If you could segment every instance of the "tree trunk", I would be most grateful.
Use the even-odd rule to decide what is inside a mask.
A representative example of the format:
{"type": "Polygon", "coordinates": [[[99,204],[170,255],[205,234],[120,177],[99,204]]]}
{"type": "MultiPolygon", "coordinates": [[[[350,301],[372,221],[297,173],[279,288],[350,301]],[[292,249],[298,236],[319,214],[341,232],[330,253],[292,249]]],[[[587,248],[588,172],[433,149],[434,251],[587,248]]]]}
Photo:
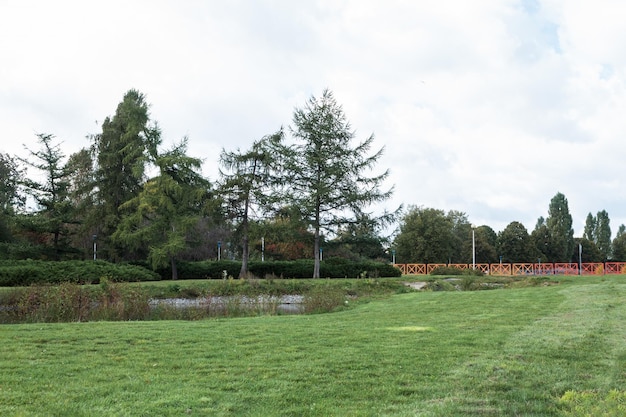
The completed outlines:
{"type": "Polygon", "coordinates": [[[242,252],[242,256],[241,269],[238,277],[242,279],[247,277],[248,271],[249,248],[249,241],[246,230],[242,239],[242,243],[243,247],[242,252]]]}
{"type": "Polygon", "coordinates": [[[176,280],[178,279],[178,275],[177,266],[175,259],[172,257],[170,261],[171,265],[172,276],[172,280],[176,280]]]}
{"type": "Polygon", "coordinates": [[[319,228],[316,228],[314,238],[314,259],[315,259],[314,263],[314,267],[313,278],[320,278],[320,235],[319,228]]]}

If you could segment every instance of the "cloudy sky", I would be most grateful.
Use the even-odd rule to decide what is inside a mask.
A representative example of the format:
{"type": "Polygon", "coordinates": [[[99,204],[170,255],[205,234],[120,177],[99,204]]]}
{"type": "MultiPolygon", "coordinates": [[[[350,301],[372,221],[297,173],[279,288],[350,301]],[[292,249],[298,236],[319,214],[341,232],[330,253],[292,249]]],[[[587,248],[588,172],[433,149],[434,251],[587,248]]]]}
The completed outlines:
{"type": "Polygon", "coordinates": [[[0,152],[26,157],[24,146],[37,150],[36,132],[56,135],[66,156],[90,144],[86,137],[99,131],[103,118],[113,115],[125,92],[133,88],[145,94],[151,106],[151,117],[160,124],[166,144],[188,136],[190,155],[205,158],[204,174],[216,180],[219,150],[247,149],[252,141],[291,123],[293,110],[328,87],[342,105],[359,141],[374,133],[376,147],[386,147],[379,171],[389,168],[396,194],[386,207],[392,209],[401,204],[465,212],[472,223],[501,230],[512,221],[521,221],[531,232],[539,216],[547,216],[550,199],[559,191],[567,197],[576,235],[581,236],[586,215],[607,209],[613,232],[626,220],[624,161],[626,154],[626,37],[623,33],[626,7],[622,1],[542,0],[300,0],[72,1],[0,0],[0,152]]]}

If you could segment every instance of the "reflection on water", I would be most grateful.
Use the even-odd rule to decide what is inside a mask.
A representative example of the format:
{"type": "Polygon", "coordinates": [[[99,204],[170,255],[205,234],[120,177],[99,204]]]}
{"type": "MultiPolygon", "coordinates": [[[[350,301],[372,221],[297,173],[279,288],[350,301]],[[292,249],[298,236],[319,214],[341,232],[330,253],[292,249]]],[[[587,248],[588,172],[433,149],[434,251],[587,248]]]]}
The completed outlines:
{"type": "Polygon", "coordinates": [[[303,304],[303,295],[284,295],[282,296],[260,296],[256,297],[240,296],[217,296],[203,297],[191,299],[185,298],[177,298],[155,299],[150,300],[151,307],[166,306],[178,308],[205,308],[226,309],[230,307],[244,308],[252,310],[274,310],[278,312],[290,314],[299,314],[304,311],[303,304]]]}

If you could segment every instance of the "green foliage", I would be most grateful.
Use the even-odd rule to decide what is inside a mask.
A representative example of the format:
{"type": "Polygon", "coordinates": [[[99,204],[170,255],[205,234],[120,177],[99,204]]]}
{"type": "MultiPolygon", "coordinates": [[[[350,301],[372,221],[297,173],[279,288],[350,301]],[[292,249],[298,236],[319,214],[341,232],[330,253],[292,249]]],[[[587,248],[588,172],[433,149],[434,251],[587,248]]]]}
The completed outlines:
{"type": "Polygon", "coordinates": [[[366,259],[375,260],[386,259],[385,249],[389,244],[388,239],[381,237],[382,228],[380,222],[375,218],[365,213],[357,213],[355,221],[341,227],[338,232],[336,238],[325,243],[325,252],[333,256],[346,258],[355,261],[366,259]]]}
{"type": "Polygon", "coordinates": [[[35,259],[42,259],[49,258],[49,248],[42,245],[37,245],[21,242],[10,243],[0,242],[0,260],[12,260],[35,259]]]}
{"type": "Polygon", "coordinates": [[[25,261],[0,261],[0,286],[26,286],[34,284],[47,284],[68,282],[73,283],[97,283],[104,277],[114,281],[147,281],[160,279],[158,274],[139,266],[124,264],[114,264],[102,261],[64,261],[52,262],[29,260],[25,261]]]}
{"type": "Polygon", "coordinates": [[[242,254],[241,270],[238,277],[244,277],[248,273],[250,221],[256,211],[260,216],[272,210],[276,199],[275,189],[282,184],[283,179],[279,177],[280,166],[277,162],[281,154],[280,150],[283,133],[282,129],[274,134],[265,136],[260,140],[254,142],[251,149],[246,152],[227,152],[223,149],[220,158],[220,164],[227,172],[220,170],[221,179],[220,190],[220,195],[225,205],[224,210],[235,220],[241,240],[242,254]]]}
{"type": "MultiPolygon", "coordinates": [[[[618,261],[626,261],[626,234],[622,229],[621,233],[618,231],[617,235],[614,240],[613,238],[612,247],[613,260],[618,261]]],[[[621,225],[620,229],[623,228],[624,225],[621,225]]]]}
{"type": "Polygon", "coordinates": [[[568,201],[562,193],[558,193],[550,200],[549,213],[545,223],[547,228],[549,238],[546,253],[548,262],[568,262],[571,260],[574,250],[573,230],[572,225],[573,221],[568,206],[568,201]]]}
{"type": "Polygon", "coordinates": [[[395,240],[394,245],[397,251],[397,259],[399,263],[440,263],[447,262],[455,249],[455,242],[452,219],[442,210],[419,207],[411,207],[400,222],[400,231],[395,240]]]}
{"type": "Polygon", "coordinates": [[[148,260],[154,269],[161,268],[173,263],[172,278],[177,279],[176,260],[187,247],[186,237],[188,232],[199,223],[202,212],[210,197],[209,190],[211,184],[198,173],[202,160],[186,156],[186,139],[171,150],[156,156],[155,162],[159,169],[159,175],[147,182],[136,196],[123,203],[119,208],[128,213],[121,220],[112,236],[113,241],[123,246],[136,250],[144,247],[148,247],[148,260]]]}
{"type": "MultiPolygon", "coordinates": [[[[340,258],[331,258],[321,262],[321,274],[322,278],[397,277],[401,276],[401,272],[395,267],[389,264],[371,261],[362,261],[356,262],[340,258]]],[[[256,261],[250,262],[249,267],[250,274],[257,277],[263,278],[267,276],[272,276],[286,278],[310,278],[314,260],[298,260],[296,261],[268,261],[264,262],[256,261]]],[[[213,279],[223,278],[226,270],[226,277],[238,277],[241,266],[239,261],[212,261],[186,262],[180,261],[179,266],[179,278],[186,279],[206,278],[213,279]]],[[[169,269],[158,271],[164,278],[168,277],[169,269]]]]}
{"type": "MultiPolygon", "coordinates": [[[[476,263],[492,263],[498,261],[497,246],[497,235],[493,229],[486,225],[482,225],[475,228],[475,247],[476,263]]],[[[469,263],[469,259],[471,259],[471,248],[468,248],[469,255],[467,263],[469,263]]]]}
{"type": "Polygon", "coordinates": [[[601,261],[605,261],[611,257],[611,234],[610,221],[609,216],[606,210],[602,210],[597,213],[594,236],[596,245],[602,257],[601,261]]]}
{"type": "MultiPolygon", "coordinates": [[[[19,184],[24,175],[24,170],[20,168],[16,159],[7,154],[0,153],[0,215],[12,215],[20,208],[24,206],[25,200],[24,196],[20,195],[19,188],[19,184]]],[[[5,219],[0,216],[0,221],[5,219]]]]}
{"type": "MultiPolygon", "coordinates": [[[[354,133],[341,107],[336,101],[331,91],[325,90],[320,98],[311,97],[303,108],[299,108],[294,111],[292,132],[296,142],[292,147],[283,150],[288,188],[288,195],[293,204],[302,212],[314,231],[315,240],[314,247],[315,261],[312,276],[316,278],[321,275],[319,254],[321,231],[325,230],[336,231],[339,226],[349,223],[355,215],[373,203],[385,201],[390,197],[391,191],[382,191],[380,187],[388,175],[388,170],[377,176],[369,177],[365,176],[375,165],[382,155],[383,148],[372,155],[368,155],[374,139],[373,135],[364,141],[353,146],[354,133]]],[[[381,221],[392,216],[386,214],[381,217],[381,221]]]]}
{"type": "Polygon", "coordinates": [[[530,235],[524,225],[519,222],[515,221],[508,224],[498,235],[497,241],[498,255],[502,257],[503,262],[511,263],[520,262],[527,262],[534,259],[536,254],[530,235]]]}
{"type": "Polygon", "coordinates": [[[156,125],[150,125],[148,107],[144,95],[135,90],[129,90],[118,105],[114,116],[106,118],[102,125],[102,133],[93,136],[93,147],[96,155],[97,167],[95,173],[96,199],[98,203],[91,217],[92,226],[98,228],[99,239],[102,243],[101,251],[109,259],[128,259],[132,254],[128,249],[114,245],[109,239],[119,225],[122,205],[138,195],[143,188],[144,176],[149,159],[155,156],[157,147],[161,142],[160,131],[156,125]]]}
{"type": "Polygon", "coordinates": [[[54,144],[54,135],[46,134],[37,134],[42,149],[35,151],[29,149],[30,156],[35,160],[20,159],[26,164],[42,173],[44,177],[42,182],[26,178],[21,181],[22,186],[25,187],[27,193],[33,197],[37,204],[36,210],[30,218],[30,222],[23,222],[22,227],[27,231],[40,237],[40,244],[44,242],[53,248],[53,259],[57,260],[61,259],[61,253],[70,251],[69,244],[70,224],[74,223],[74,207],[70,198],[70,183],[69,179],[70,171],[63,163],[64,155],[60,149],[60,144],[54,144]]]}

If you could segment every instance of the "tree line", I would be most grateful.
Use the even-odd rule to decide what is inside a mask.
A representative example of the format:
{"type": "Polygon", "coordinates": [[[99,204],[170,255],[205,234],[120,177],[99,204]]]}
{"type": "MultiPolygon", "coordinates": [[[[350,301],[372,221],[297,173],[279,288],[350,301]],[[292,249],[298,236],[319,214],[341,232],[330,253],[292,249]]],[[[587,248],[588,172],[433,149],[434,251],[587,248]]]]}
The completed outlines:
{"type": "Polygon", "coordinates": [[[371,176],[385,148],[372,151],[374,135],[359,142],[342,109],[329,89],[293,111],[292,123],[253,141],[248,149],[222,149],[218,159],[219,177],[213,181],[201,174],[202,159],[188,155],[186,137],[169,148],[164,148],[159,124],[151,119],[145,95],[133,89],[125,94],[112,116],[105,118],[99,133],[87,136],[87,146],[68,156],[63,153],[60,140],[48,133],[37,134],[39,149],[26,148],[27,156],[21,157],[0,153],[0,259],[29,259],[62,260],[98,258],[114,262],[144,263],[154,268],[171,267],[173,279],[177,277],[177,261],[241,259],[240,277],[247,276],[249,259],[288,260],[314,258],[313,277],[319,277],[320,261],[329,257],[389,262],[392,251],[400,263],[466,263],[472,261],[473,249],[479,263],[544,261],[565,262],[572,260],[581,246],[583,261],[626,260],[626,239],[623,224],[612,242],[607,211],[588,216],[583,238],[574,238],[567,200],[560,192],[550,202],[548,218],[540,218],[531,234],[521,223],[513,221],[499,233],[485,225],[473,228],[464,212],[418,207],[388,211],[376,207],[390,198],[393,189],[382,189],[389,170],[371,176]],[[384,232],[396,227],[391,237],[384,232]]]}
{"type": "Polygon", "coordinates": [[[89,145],[68,157],[61,151],[61,144],[53,134],[37,134],[39,149],[27,149],[29,155],[23,158],[0,153],[0,209],[0,259],[46,259],[53,260],[98,258],[116,262],[144,262],[154,268],[171,267],[173,279],[177,277],[177,260],[241,259],[241,278],[248,274],[248,259],[253,256],[277,260],[315,258],[312,277],[318,277],[323,254],[360,259],[384,259],[387,244],[378,231],[393,220],[395,213],[372,214],[369,207],[388,199],[393,191],[381,189],[389,171],[368,177],[382,154],[383,148],[371,153],[374,135],[356,143],[355,134],[331,91],[325,90],[319,98],[312,96],[303,107],[294,109],[292,125],[287,129],[282,128],[255,141],[249,149],[222,150],[219,159],[220,171],[218,180],[212,181],[201,174],[202,159],[187,155],[187,137],[168,149],[163,149],[161,131],[156,121],[151,120],[145,96],[136,90],[129,90],[112,116],[105,119],[100,133],[88,136],[89,145]]]}
{"type": "Polygon", "coordinates": [[[472,263],[474,256],[477,263],[580,262],[626,261],[626,227],[621,225],[612,241],[609,214],[604,210],[598,212],[596,216],[588,214],[583,236],[575,239],[567,199],[560,191],[550,201],[547,218],[539,217],[534,229],[530,233],[522,223],[514,220],[498,233],[486,225],[473,227],[464,213],[456,211],[445,212],[438,209],[418,207],[411,207],[401,220],[398,234],[393,243],[398,263],[472,263]]]}

